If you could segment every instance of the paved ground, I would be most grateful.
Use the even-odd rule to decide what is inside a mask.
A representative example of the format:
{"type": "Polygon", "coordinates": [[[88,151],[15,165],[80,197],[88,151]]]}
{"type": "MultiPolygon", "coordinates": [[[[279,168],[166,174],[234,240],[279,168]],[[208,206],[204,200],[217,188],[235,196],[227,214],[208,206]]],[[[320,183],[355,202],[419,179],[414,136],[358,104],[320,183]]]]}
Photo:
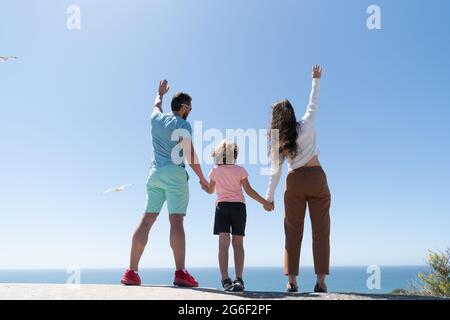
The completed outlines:
{"type": "Polygon", "coordinates": [[[352,294],[346,294],[332,293],[324,294],[306,293],[294,294],[267,292],[246,292],[242,294],[226,293],[213,289],[204,288],[186,289],[170,287],[158,286],[127,287],[118,285],[83,285],[79,286],[38,284],[0,284],[0,300],[4,299],[13,300],[23,299],[44,300],[142,300],[236,300],[259,299],[314,300],[389,300],[424,299],[420,297],[416,297],[384,295],[352,294]]]}

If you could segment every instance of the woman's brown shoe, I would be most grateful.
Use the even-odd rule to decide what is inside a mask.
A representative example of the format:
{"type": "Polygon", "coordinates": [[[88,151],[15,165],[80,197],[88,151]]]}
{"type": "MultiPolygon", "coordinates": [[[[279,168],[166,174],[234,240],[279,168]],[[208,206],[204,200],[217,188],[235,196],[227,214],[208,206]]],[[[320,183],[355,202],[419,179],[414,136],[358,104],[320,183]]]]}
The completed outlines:
{"type": "Polygon", "coordinates": [[[317,293],[328,293],[326,284],[319,285],[317,282],[314,288],[314,292],[317,293]]]}
{"type": "Polygon", "coordinates": [[[287,290],[285,290],[289,293],[294,293],[298,292],[299,289],[297,284],[295,283],[289,283],[287,287],[287,290]]]}

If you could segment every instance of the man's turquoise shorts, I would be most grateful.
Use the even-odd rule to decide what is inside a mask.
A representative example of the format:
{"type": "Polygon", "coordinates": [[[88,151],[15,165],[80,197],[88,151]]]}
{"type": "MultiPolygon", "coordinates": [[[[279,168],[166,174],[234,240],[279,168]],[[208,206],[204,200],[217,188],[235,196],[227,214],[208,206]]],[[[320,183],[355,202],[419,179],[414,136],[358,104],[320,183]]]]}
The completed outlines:
{"type": "Polygon", "coordinates": [[[147,203],[145,213],[160,213],[163,205],[166,200],[169,214],[186,214],[189,201],[189,196],[188,175],[184,167],[176,165],[168,165],[160,167],[155,167],[151,168],[147,183],[147,203]]]}

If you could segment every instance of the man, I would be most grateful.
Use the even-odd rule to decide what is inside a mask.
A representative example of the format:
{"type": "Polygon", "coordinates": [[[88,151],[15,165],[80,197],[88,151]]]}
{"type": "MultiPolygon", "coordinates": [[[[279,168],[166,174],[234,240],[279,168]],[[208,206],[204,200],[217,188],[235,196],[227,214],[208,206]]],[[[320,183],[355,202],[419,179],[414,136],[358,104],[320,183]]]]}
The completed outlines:
{"type": "Polygon", "coordinates": [[[126,270],[121,282],[125,285],[141,285],[141,280],[138,274],[138,264],[148,240],[148,236],[152,226],[156,220],[165,201],[167,201],[170,224],[170,244],[173,251],[176,267],[174,285],[186,287],[197,287],[198,283],[185,268],[185,237],[183,221],[186,214],[189,200],[188,175],[185,169],[184,156],[192,169],[198,177],[203,188],[210,186],[204,176],[191,140],[192,134],[191,125],[186,120],[192,109],[190,96],[185,93],[176,93],[173,97],[171,104],[172,113],[163,113],[162,104],[163,97],[169,90],[168,82],[164,80],[160,82],[158,94],[155,100],[155,106],[151,118],[152,130],[151,130],[154,155],[147,183],[147,203],[144,215],[133,237],[129,269],[126,270]]]}

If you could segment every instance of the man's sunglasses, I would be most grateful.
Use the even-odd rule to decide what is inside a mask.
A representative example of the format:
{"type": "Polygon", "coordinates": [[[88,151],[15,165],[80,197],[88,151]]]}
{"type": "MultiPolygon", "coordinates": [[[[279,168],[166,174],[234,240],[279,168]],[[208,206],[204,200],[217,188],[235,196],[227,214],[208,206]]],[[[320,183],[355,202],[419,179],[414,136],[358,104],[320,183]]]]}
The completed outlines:
{"type": "Polygon", "coordinates": [[[190,105],[186,104],[182,104],[182,106],[184,106],[188,108],[190,112],[192,109],[192,107],[190,105]]]}

